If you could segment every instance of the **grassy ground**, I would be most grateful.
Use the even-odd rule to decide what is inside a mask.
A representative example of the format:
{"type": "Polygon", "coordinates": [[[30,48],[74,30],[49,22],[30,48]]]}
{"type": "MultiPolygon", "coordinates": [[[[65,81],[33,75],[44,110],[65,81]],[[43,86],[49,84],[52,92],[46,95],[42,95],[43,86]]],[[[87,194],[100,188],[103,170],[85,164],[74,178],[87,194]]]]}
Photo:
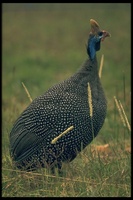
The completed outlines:
{"type": "Polygon", "coordinates": [[[130,17],[131,13],[130,8],[130,4],[110,4],[108,3],[86,4],[22,4],[3,4],[2,23],[2,196],[5,197],[44,197],[81,197],[85,196],[92,197],[127,197],[131,196],[131,174],[130,151],[130,130],[124,126],[114,100],[114,96],[121,101],[130,125],[131,96],[130,89],[130,69],[131,65],[130,60],[130,46],[131,40],[130,27],[131,21],[130,17]],[[96,139],[71,163],[63,165],[63,176],[53,176],[45,169],[41,169],[33,173],[28,173],[13,169],[11,160],[9,154],[9,134],[14,122],[23,110],[28,106],[30,102],[20,82],[24,82],[33,99],[44,92],[51,86],[67,78],[77,70],[87,57],[85,46],[90,29],[89,20],[92,18],[97,20],[102,28],[110,32],[113,37],[107,38],[101,46],[101,50],[96,54],[100,64],[101,55],[104,54],[104,63],[101,81],[108,101],[108,113],[104,125],[96,139]]]}

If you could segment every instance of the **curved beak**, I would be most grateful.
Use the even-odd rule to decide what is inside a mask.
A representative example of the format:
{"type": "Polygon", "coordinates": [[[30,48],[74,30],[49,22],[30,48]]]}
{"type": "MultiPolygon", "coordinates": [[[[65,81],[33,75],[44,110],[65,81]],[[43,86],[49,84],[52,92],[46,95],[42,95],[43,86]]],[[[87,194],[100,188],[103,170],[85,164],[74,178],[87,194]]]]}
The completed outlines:
{"type": "Polygon", "coordinates": [[[103,33],[103,38],[102,36],[101,41],[105,41],[103,40],[107,37],[111,37],[111,34],[108,32],[104,30],[102,31],[103,33]]]}

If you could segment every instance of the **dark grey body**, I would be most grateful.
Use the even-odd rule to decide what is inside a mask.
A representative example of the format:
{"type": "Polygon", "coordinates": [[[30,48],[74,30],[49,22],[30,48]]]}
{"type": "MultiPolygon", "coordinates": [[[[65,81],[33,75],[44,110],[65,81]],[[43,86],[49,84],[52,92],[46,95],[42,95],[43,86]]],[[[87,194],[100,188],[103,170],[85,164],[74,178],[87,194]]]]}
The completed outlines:
{"type": "Polygon", "coordinates": [[[98,70],[96,57],[92,61],[89,59],[85,62],[79,71],[71,77],[63,82],[54,86],[48,90],[45,94],[35,99],[26,109],[16,121],[12,130],[10,134],[10,145],[11,155],[13,159],[18,167],[23,167],[26,169],[42,167],[46,167],[53,166],[57,164],[60,169],[61,163],[65,161],[70,161],[74,159],[78,153],[90,143],[93,139],[93,131],[96,137],[103,124],[105,119],[107,106],[105,97],[98,74],[98,70]],[[88,101],[88,81],[91,87],[93,110],[93,115],[91,120],[90,111],[88,101]],[[51,144],[52,140],[59,135],[68,128],[71,126],[75,127],[59,139],[57,141],[55,144],[51,144]],[[91,121],[92,119],[93,125],[93,129],[91,121]]]}

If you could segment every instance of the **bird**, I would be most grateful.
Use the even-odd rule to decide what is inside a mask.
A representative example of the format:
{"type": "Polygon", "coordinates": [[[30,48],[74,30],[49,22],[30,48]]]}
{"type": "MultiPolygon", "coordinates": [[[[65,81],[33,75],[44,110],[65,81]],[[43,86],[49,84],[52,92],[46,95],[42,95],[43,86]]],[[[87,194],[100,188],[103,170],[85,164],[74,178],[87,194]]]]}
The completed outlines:
{"type": "Polygon", "coordinates": [[[101,30],[96,20],[90,18],[90,30],[88,40],[86,46],[86,50],[87,58],[81,66],[75,73],[65,80],[52,86],[43,94],[35,98],[21,114],[15,122],[10,132],[9,137],[10,145],[9,149],[13,164],[19,169],[29,171],[36,170],[40,168],[47,168],[53,170],[57,169],[60,171],[64,162],[68,163],[75,159],[80,152],[91,143],[98,134],[104,123],[106,117],[107,107],[107,101],[105,95],[98,72],[98,64],[96,52],[100,50],[101,43],[106,37],[110,37],[110,33],[104,30],[101,30]]]}

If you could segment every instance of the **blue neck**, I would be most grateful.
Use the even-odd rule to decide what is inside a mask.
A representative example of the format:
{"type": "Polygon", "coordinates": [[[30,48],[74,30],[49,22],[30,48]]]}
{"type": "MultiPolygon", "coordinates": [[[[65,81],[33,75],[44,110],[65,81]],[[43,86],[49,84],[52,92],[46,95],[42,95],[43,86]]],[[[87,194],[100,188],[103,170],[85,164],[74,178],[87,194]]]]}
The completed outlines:
{"type": "Polygon", "coordinates": [[[87,52],[91,60],[93,60],[95,58],[96,52],[97,51],[100,49],[100,44],[101,38],[96,36],[92,36],[91,39],[90,37],[88,41],[87,52]]]}

